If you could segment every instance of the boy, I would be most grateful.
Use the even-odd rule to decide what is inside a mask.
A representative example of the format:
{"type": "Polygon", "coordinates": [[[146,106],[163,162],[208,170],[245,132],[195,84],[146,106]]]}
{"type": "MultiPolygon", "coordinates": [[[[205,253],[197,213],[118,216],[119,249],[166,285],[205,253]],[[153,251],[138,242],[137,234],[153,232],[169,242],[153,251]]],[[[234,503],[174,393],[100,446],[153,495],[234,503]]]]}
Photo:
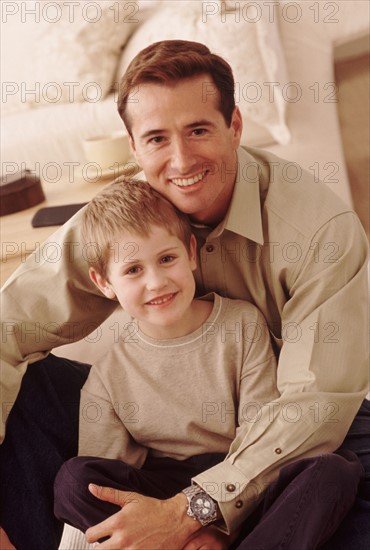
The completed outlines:
{"type": "MultiPolygon", "coordinates": [[[[81,394],[80,415],[79,457],[69,460],[60,470],[55,483],[55,515],[84,531],[120,510],[116,503],[99,500],[95,490],[88,491],[89,483],[108,486],[118,490],[134,491],[161,500],[172,498],[184,490],[188,504],[188,515],[208,529],[208,535],[219,542],[230,543],[227,536],[206,526],[216,522],[223,527],[222,509],[212,497],[212,488],[207,492],[188,488],[193,477],[223,461],[236,439],[243,438],[258,419],[259,408],[279,397],[276,385],[276,360],[271,347],[267,328],[261,313],[251,303],[219,297],[215,294],[195,299],[196,242],[186,216],[145,182],[128,181],[113,184],[93,199],[84,212],[82,234],[88,250],[89,273],[93,282],[107,298],[117,301],[134,319],[123,327],[120,341],[92,369],[81,394]],[[201,510],[194,508],[194,498],[203,505],[201,510]]],[[[328,527],[327,515],[320,506],[319,520],[311,530],[310,549],[330,535],[353,502],[361,469],[354,456],[349,453],[344,458],[337,455],[325,455],[325,472],[318,485],[326,487],[335,480],[336,486],[327,503],[333,518],[328,527]],[[342,507],[344,495],[347,506],[342,507]]],[[[312,468],[323,469],[322,457],[300,462],[299,492],[312,485],[312,468]]],[[[278,521],[271,508],[267,527],[278,521]]],[[[108,538],[114,544],[116,533],[112,531],[99,538],[108,538]]],[[[278,542],[270,530],[271,547],[278,542]]],[[[310,519],[316,515],[309,509],[310,519]]]]}

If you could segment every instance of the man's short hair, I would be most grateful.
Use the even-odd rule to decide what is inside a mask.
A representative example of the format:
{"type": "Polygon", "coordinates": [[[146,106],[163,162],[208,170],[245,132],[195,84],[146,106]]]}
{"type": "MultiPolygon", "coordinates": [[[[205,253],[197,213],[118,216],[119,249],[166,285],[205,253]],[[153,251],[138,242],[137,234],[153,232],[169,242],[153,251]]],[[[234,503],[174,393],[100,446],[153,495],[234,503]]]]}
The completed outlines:
{"type": "MultiPolygon", "coordinates": [[[[109,260],[114,256],[119,261],[124,251],[118,249],[118,240],[121,234],[126,231],[142,237],[148,237],[153,226],[163,227],[172,235],[177,236],[183,243],[189,253],[192,231],[188,217],[163,196],[152,188],[146,181],[119,178],[93,198],[84,211],[82,219],[82,239],[84,243],[85,251],[84,256],[90,267],[94,267],[99,274],[107,278],[107,268],[109,260]]],[[[132,251],[126,251],[127,258],[132,251]]]]}
{"type": "Polygon", "coordinates": [[[218,107],[223,116],[227,126],[230,127],[232,116],[235,106],[235,84],[231,67],[224,59],[210,51],[208,47],[201,43],[181,40],[165,40],[152,44],[139,52],[131,62],[121,80],[119,89],[118,104],[118,111],[129,133],[132,138],[131,123],[128,116],[127,107],[130,101],[135,101],[135,92],[141,84],[147,83],[168,84],[174,84],[181,80],[201,75],[208,75],[208,82],[205,81],[204,96],[204,101],[215,92],[210,91],[209,85],[215,86],[218,93],[218,107]]]}

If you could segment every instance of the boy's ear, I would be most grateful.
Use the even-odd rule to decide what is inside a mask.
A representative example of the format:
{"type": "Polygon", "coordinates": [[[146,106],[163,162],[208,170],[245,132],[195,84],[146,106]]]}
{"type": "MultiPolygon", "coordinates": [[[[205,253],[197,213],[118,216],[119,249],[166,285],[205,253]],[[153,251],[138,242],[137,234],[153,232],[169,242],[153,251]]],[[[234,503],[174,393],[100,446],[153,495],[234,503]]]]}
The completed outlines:
{"type": "Polygon", "coordinates": [[[191,236],[190,242],[189,253],[189,258],[192,271],[195,271],[197,267],[197,242],[195,237],[193,233],[191,236]]]}
{"type": "Polygon", "coordinates": [[[106,297],[110,299],[116,299],[116,296],[114,291],[112,287],[105,277],[104,277],[92,267],[90,267],[89,272],[90,277],[93,282],[106,297]]]}

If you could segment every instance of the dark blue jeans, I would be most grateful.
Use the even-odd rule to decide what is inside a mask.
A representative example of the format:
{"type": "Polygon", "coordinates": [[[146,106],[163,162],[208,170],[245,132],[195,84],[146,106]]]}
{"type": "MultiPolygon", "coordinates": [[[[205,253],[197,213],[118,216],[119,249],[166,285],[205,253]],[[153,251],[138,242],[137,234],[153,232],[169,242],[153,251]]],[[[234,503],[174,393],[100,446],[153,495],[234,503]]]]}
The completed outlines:
{"type": "Polygon", "coordinates": [[[17,550],[54,550],[58,548],[64,525],[54,517],[53,510],[54,500],[53,485],[56,474],[64,461],[78,453],[78,427],[80,390],[87,377],[90,366],[49,355],[46,359],[30,365],[23,379],[19,395],[9,415],[5,439],[0,448],[0,525],[4,529],[17,550]]]}
{"type": "MultiPolygon", "coordinates": [[[[9,416],[5,441],[0,447],[0,524],[18,550],[57,550],[63,526],[55,517],[53,511],[54,500],[53,486],[56,475],[63,463],[77,454],[78,430],[78,418],[80,390],[88,375],[89,366],[50,355],[45,359],[31,365],[26,372],[18,398],[9,416]]],[[[366,476],[361,483],[354,506],[333,538],[324,546],[325,550],[367,550],[370,546],[370,523],[368,519],[370,511],[370,403],[365,400],[341,448],[353,450],[359,457],[366,471],[366,476]]]]}
{"type": "Polygon", "coordinates": [[[186,460],[180,461],[166,457],[154,458],[149,456],[140,469],[128,465],[120,460],[95,457],[77,456],[67,461],[58,472],[54,486],[55,499],[54,504],[54,511],[56,516],[63,521],[70,524],[84,532],[90,527],[99,523],[120,510],[118,505],[97,499],[88,490],[89,483],[105,486],[120,490],[134,492],[147,496],[160,499],[170,498],[191,484],[191,478],[219,463],[225,458],[225,454],[219,453],[207,453],[191,457],[186,460]]]}
{"type": "Polygon", "coordinates": [[[323,546],[323,550],[368,550],[370,547],[370,401],[365,399],[356,416],[344,441],[339,449],[346,449],[354,451],[362,464],[365,473],[363,478],[360,482],[356,500],[351,510],[344,520],[339,528],[331,539],[323,546]]]}
{"type": "MultiPolygon", "coordinates": [[[[320,547],[336,530],[352,506],[356,496],[359,481],[364,471],[355,453],[343,450],[297,461],[282,468],[277,481],[270,486],[265,495],[258,514],[254,514],[255,524],[247,521],[236,545],[239,550],[272,550],[276,548],[287,550],[313,550],[320,547]]],[[[120,506],[94,498],[88,490],[89,482],[126,491],[132,491],[159,499],[170,498],[191,484],[191,478],[224,460],[224,454],[203,454],[181,461],[168,458],[148,458],[139,470],[119,460],[94,457],[79,456],[71,459],[64,464],[56,477],[55,486],[55,513],[57,517],[85,532],[88,528],[101,522],[120,510],[120,506]]]]}

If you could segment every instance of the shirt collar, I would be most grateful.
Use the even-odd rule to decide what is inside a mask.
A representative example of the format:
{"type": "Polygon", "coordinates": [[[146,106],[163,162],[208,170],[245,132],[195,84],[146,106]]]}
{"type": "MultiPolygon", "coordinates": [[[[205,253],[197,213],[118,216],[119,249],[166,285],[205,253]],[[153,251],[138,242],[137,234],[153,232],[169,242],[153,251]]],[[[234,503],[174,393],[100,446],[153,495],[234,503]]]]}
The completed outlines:
{"type": "Polygon", "coordinates": [[[261,212],[260,191],[259,179],[260,177],[260,166],[256,159],[247,151],[243,148],[239,147],[237,151],[238,166],[238,170],[232,198],[229,208],[224,219],[215,229],[212,233],[212,236],[217,237],[226,229],[258,243],[262,245],[264,243],[261,212]]]}

